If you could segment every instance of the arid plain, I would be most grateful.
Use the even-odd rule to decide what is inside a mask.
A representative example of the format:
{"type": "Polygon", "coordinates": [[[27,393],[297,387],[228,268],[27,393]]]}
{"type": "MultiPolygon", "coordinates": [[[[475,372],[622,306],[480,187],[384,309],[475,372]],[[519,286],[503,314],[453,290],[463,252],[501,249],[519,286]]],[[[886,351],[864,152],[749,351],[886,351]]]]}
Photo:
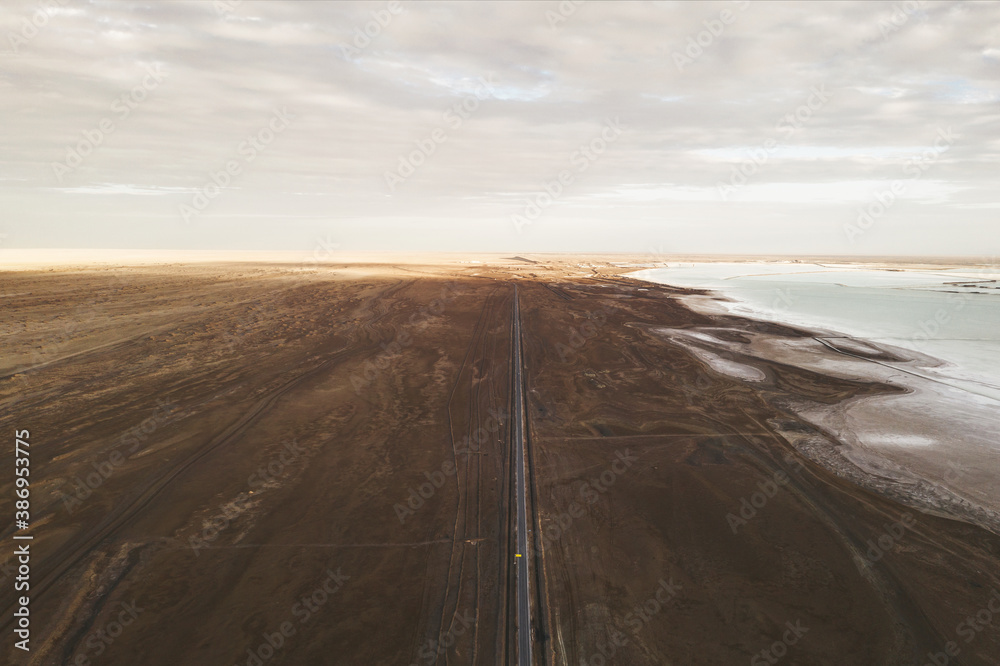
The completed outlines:
{"type": "MultiPolygon", "coordinates": [[[[734,344],[754,339],[810,340],[810,331],[732,316],[699,314],[680,302],[684,290],[629,279],[628,270],[600,258],[530,256],[395,262],[100,265],[3,271],[1,398],[6,431],[31,431],[31,653],[3,644],[4,664],[160,664],[514,664],[511,396],[513,286],[519,291],[527,422],[535,663],[545,664],[996,664],[1000,658],[1000,529],[991,511],[930,500],[851,465],[837,436],[799,418],[789,404],[827,405],[901,390],[871,379],[836,376],[735,350],[734,344]],[[752,381],[714,369],[691,345],[753,370],[752,381]]],[[[1,600],[5,636],[13,628],[13,548],[5,546],[1,600]]],[[[13,516],[13,472],[0,479],[0,511],[13,516]]],[[[3,456],[12,463],[14,443],[7,437],[3,456]]]]}

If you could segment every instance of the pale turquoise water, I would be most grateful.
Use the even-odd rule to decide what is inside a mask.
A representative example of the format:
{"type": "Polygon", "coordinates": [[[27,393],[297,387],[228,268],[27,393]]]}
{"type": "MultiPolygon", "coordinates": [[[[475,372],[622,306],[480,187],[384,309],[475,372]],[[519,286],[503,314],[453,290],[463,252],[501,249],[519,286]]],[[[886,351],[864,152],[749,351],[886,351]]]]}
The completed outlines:
{"type": "Polygon", "coordinates": [[[832,331],[914,350],[945,361],[950,365],[934,369],[935,374],[1000,389],[1000,282],[978,282],[1000,278],[1000,270],[888,271],[813,264],[743,263],[707,263],[638,271],[631,276],[659,283],[715,290],[736,301],[729,307],[734,313],[832,331]]]}

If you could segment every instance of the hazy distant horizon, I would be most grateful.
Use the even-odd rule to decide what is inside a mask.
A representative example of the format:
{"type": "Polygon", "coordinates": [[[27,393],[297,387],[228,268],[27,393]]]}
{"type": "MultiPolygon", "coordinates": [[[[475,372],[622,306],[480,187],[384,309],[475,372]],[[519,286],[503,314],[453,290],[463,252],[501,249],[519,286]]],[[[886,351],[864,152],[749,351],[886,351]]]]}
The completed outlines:
{"type": "Polygon", "coordinates": [[[23,264],[66,265],[62,262],[87,263],[127,263],[131,260],[152,262],[161,261],[177,262],[186,259],[193,263],[216,261],[242,261],[308,263],[314,265],[331,265],[356,263],[381,258],[390,263],[409,263],[445,259],[467,263],[471,260],[484,263],[522,258],[570,258],[613,263],[617,259],[660,264],[684,262],[710,263],[770,261],[783,262],[799,262],[822,261],[864,264],[869,263],[887,263],[910,264],[923,262],[946,265],[975,265],[1000,267],[1000,256],[985,254],[953,255],[863,255],[748,253],[736,254],[714,253],[661,253],[621,252],[427,251],[405,252],[384,250],[356,251],[255,250],[131,248],[0,248],[0,269],[23,264]]]}

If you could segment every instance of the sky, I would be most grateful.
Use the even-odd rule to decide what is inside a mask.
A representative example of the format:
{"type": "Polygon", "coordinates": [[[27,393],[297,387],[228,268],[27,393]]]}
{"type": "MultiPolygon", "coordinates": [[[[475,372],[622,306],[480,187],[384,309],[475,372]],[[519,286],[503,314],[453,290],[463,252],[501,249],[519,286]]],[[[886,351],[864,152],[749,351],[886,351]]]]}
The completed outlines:
{"type": "Polygon", "coordinates": [[[1000,3],[944,2],[469,2],[318,2],[5,0],[0,10],[0,248],[86,248],[370,251],[706,253],[995,256],[1000,253],[1000,187],[1000,3]]]}

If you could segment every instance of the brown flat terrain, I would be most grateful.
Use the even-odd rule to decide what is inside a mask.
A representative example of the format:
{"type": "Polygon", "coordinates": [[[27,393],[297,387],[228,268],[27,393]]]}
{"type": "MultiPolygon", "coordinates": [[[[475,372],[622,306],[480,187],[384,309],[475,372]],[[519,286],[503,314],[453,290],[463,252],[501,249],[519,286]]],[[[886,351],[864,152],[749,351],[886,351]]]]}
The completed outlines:
{"type": "MultiPolygon", "coordinates": [[[[1000,664],[1000,540],[990,524],[946,509],[922,513],[920,501],[820,461],[837,454],[838,441],[783,408],[790,400],[827,404],[899,389],[869,381],[839,379],[778,362],[716,354],[755,369],[753,382],[717,372],[694,352],[682,331],[712,326],[716,336],[808,337],[810,332],[733,317],[697,314],[681,304],[674,289],[623,278],[611,263],[532,257],[532,261],[494,258],[483,264],[344,264],[308,269],[292,264],[196,264],[4,272],[2,278],[0,397],[8,433],[27,428],[31,444],[31,653],[13,649],[13,523],[2,532],[3,663],[156,665],[317,664],[514,664],[514,609],[510,415],[513,283],[519,286],[528,422],[536,664],[1000,664]]],[[[0,515],[14,516],[13,437],[5,438],[0,515]]]]}

